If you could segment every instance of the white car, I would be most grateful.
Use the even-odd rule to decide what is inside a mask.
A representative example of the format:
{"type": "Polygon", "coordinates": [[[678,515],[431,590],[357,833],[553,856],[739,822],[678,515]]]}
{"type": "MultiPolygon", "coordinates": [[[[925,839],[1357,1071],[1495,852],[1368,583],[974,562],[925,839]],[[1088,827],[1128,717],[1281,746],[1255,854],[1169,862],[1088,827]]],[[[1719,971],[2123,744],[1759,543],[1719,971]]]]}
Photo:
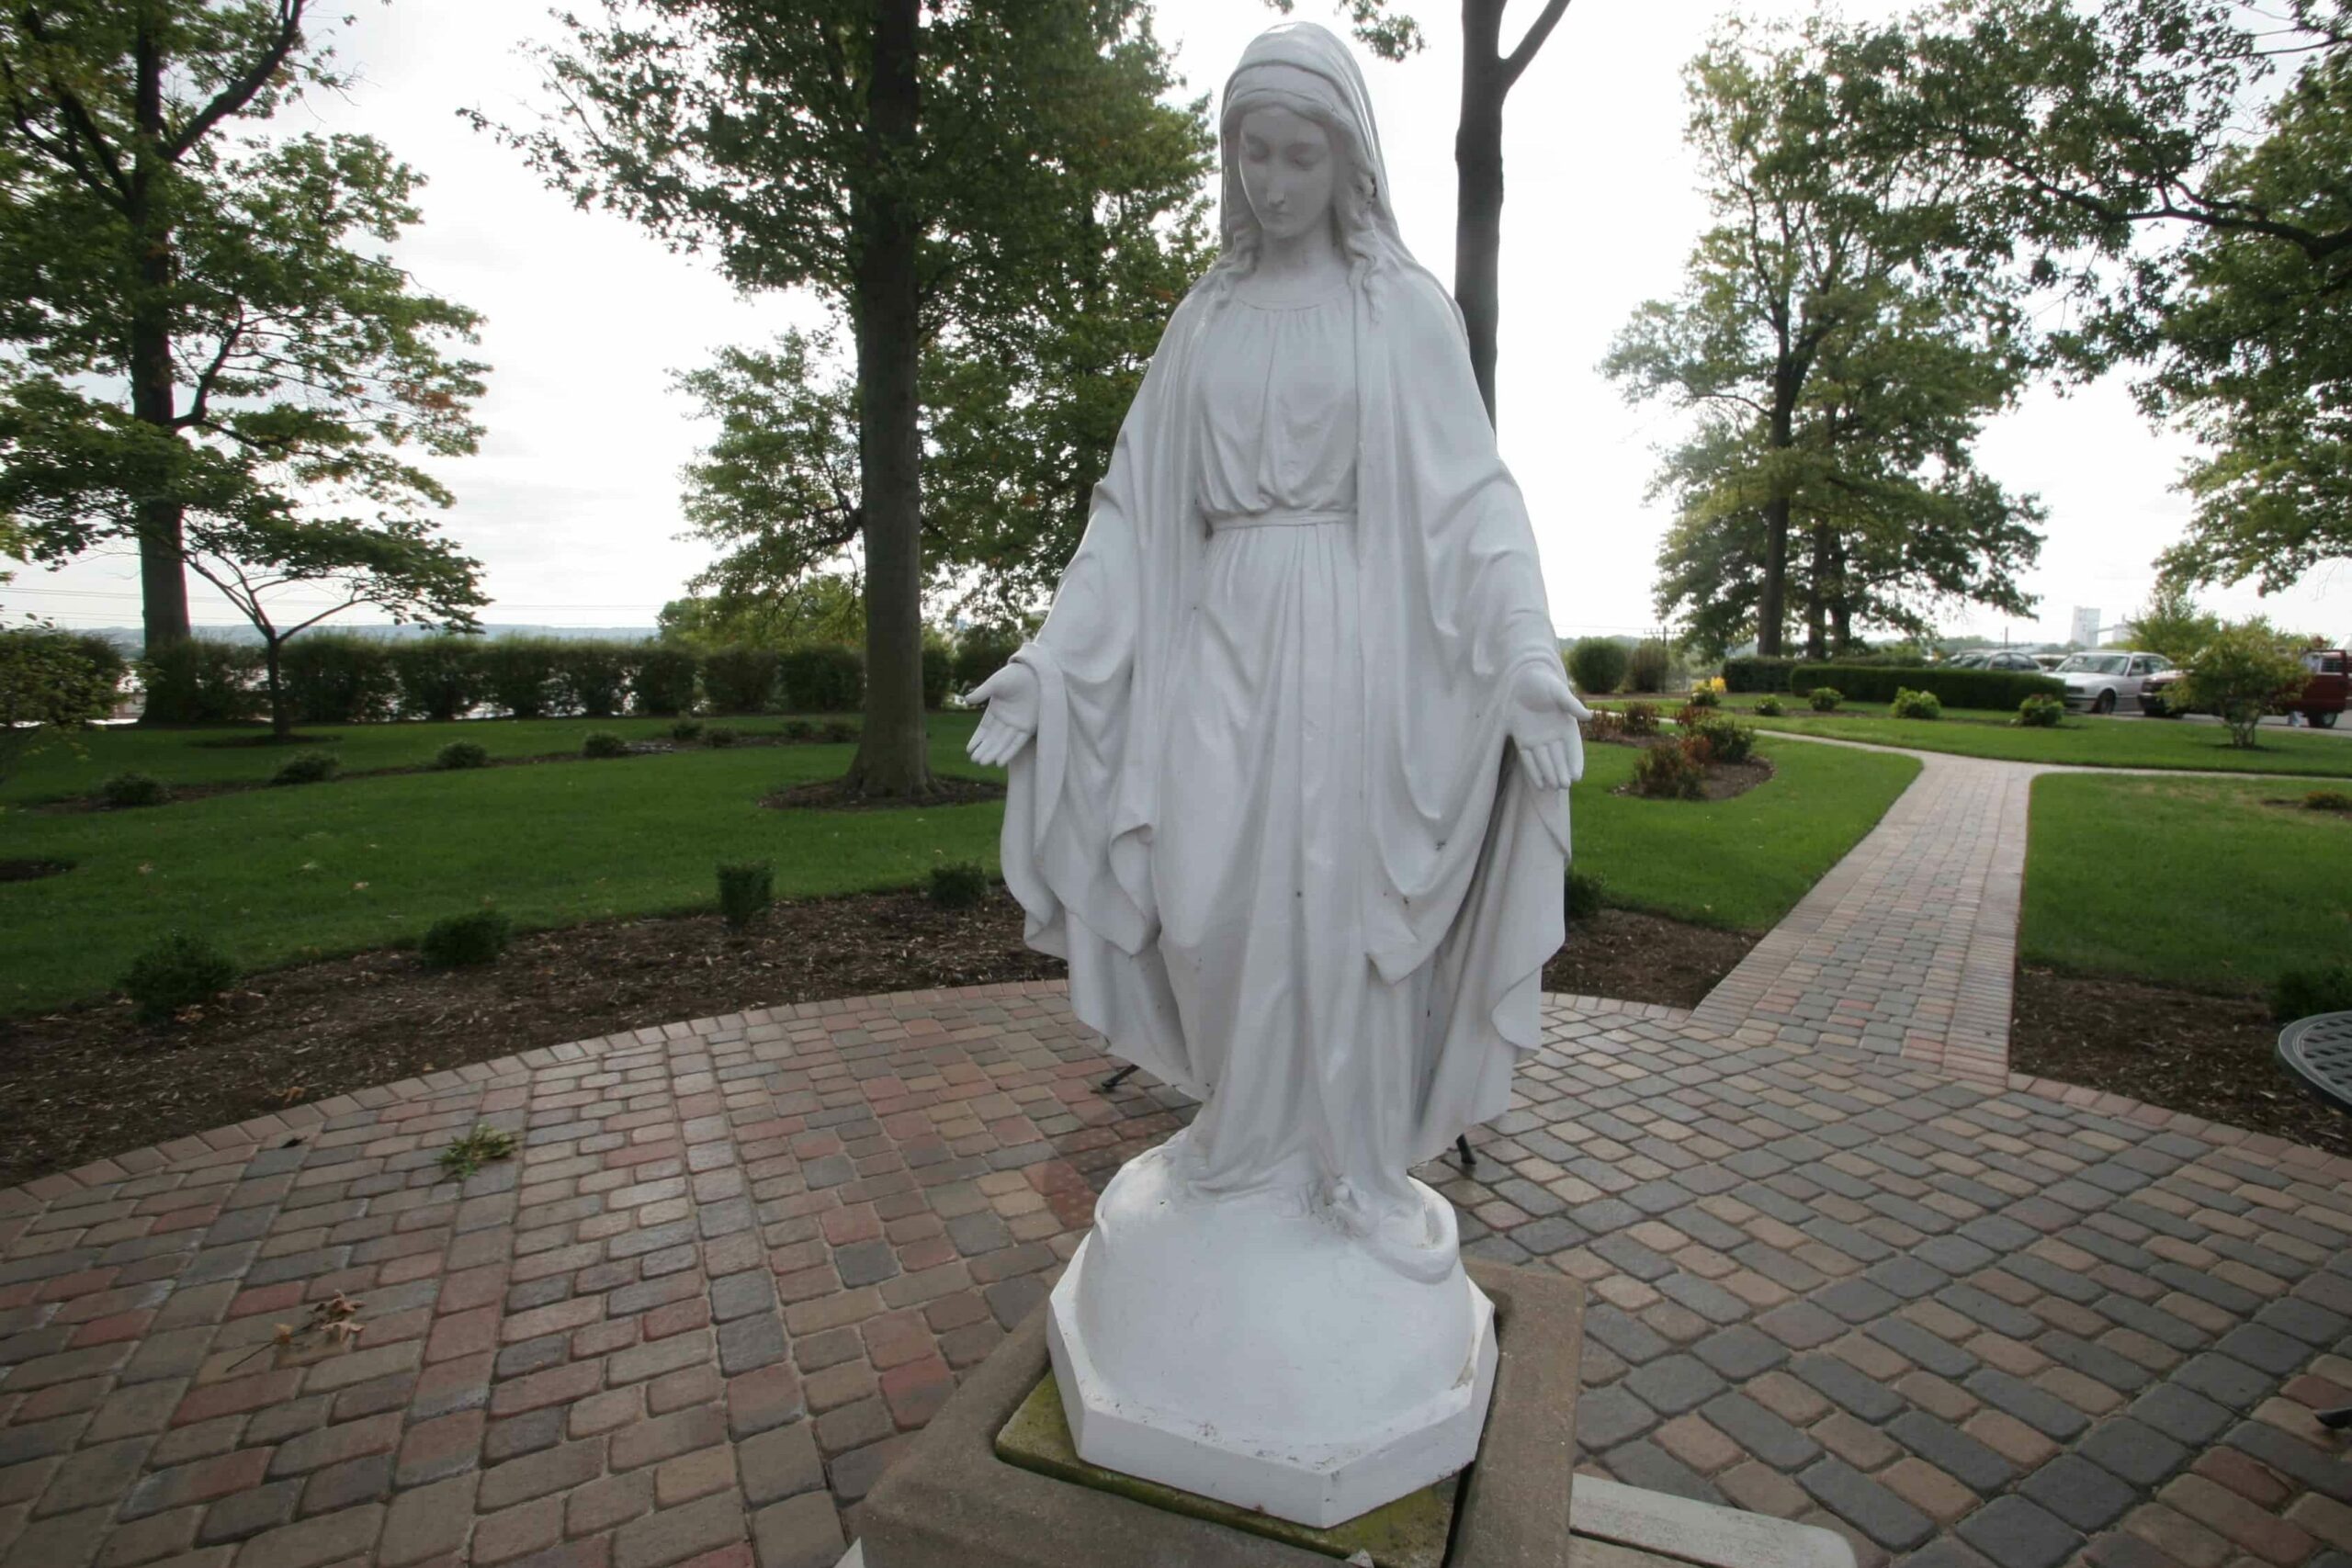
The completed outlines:
{"type": "Polygon", "coordinates": [[[2157,654],[2127,651],[2101,651],[2073,654],[2062,661],[2052,672],[2065,683],[2065,705],[2099,714],[2113,714],[2121,708],[2141,711],[2141,689],[2150,676],[2174,668],[2169,660],[2157,654]]]}

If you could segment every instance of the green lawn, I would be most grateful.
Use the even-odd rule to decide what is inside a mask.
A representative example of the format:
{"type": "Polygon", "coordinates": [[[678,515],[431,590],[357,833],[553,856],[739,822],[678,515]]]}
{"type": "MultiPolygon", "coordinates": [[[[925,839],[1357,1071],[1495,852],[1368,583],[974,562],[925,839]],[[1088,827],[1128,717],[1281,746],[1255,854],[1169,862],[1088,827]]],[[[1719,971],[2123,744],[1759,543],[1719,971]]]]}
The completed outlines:
{"type": "MultiPolygon", "coordinates": [[[[849,746],[792,745],[455,773],[428,773],[223,795],[128,812],[0,815],[0,857],[74,861],[70,873],[0,886],[0,1013],[35,1010],[107,991],[136,953],[175,927],[205,933],[243,964],[258,966],[386,945],[489,897],[525,927],[556,926],[609,917],[712,907],[715,863],[723,859],[772,859],[780,897],[910,884],[941,860],[995,861],[1001,809],[995,803],[936,809],[843,814],[763,810],[755,802],[773,786],[839,775],[853,755],[849,746]]],[[[977,775],[960,751],[973,718],[957,714],[932,719],[933,767],[977,775]]]]}
{"type": "Polygon", "coordinates": [[[1940,720],[1897,720],[1883,716],[1823,718],[1792,705],[1788,716],[1778,718],[1742,716],[1760,728],[1836,739],[2005,760],[2097,766],[2352,776],[2352,738],[2268,728],[2260,731],[2260,746],[2250,750],[2233,748],[2220,725],[2072,716],[2057,728],[2023,728],[2008,724],[2007,716],[1949,709],[1940,720]]]}
{"type": "MultiPolygon", "coordinates": [[[[838,775],[852,754],[846,746],[791,745],[454,773],[426,773],[219,795],[136,811],[0,814],[0,857],[70,860],[74,870],[40,880],[0,883],[0,1014],[39,1010],[106,993],[137,953],[174,928],[200,931],[254,968],[391,944],[488,897],[526,928],[710,907],[718,860],[772,859],[779,897],[806,897],[913,883],[942,860],[995,862],[1001,807],[992,804],[916,811],[840,814],[764,811],[754,802],[772,786],[838,775]]],[[[1776,778],[1731,802],[1654,802],[1609,794],[1633,769],[1631,749],[1597,745],[1572,804],[1580,862],[1607,879],[1612,901],[1725,928],[1767,930],[1874,823],[1918,770],[1910,759],[1792,743],[1775,751],[1776,778]]],[[[527,753],[608,721],[562,721],[548,725],[390,726],[349,732],[347,755],[427,754],[451,727],[485,739],[510,732],[509,753],[527,753]],[[419,747],[409,732],[438,730],[419,747]]],[[[169,778],[174,757],[244,756],[187,748],[187,738],[114,732],[93,749],[133,753],[169,778]]],[[[958,713],[932,718],[933,766],[975,775],[960,753],[974,717],[958,713]]],[[[130,765],[119,754],[91,760],[106,773],[130,765]]]]}
{"type": "Polygon", "coordinates": [[[2299,800],[2304,786],[2273,782],[2052,775],[2034,782],[2020,944],[2024,961],[2082,972],[2126,975],[2211,992],[2243,993],[2262,990],[2284,969],[2340,962],[2352,949],[2352,819],[2268,803],[2299,800]]]}
{"type": "Polygon", "coordinates": [[[1700,803],[1646,799],[1610,793],[1631,777],[1638,752],[1630,747],[1600,744],[1589,748],[1586,777],[1571,793],[1572,830],[1577,864],[1605,879],[1610,902],[1723,928],[1761,931],[1775,924],[1835,863],[1872,827],[1919,771],[1914,759],[1792,742],[1768,750],[1776,776],[1756,788],[1723,803],[1700,803]]]}
{"type": "MultiPolygon", "coordinates": [[[[77,746],[53,742],[26,760],[16,775],[0,784],[0,807],[88,796],[105,778],[125,772],[143,773],[174,785],[267,781],[287,759],[309,749],[329,751],[347,773],[424,766],[453,739],[480,743],[494,759],[577,753],[586,734],[605,729],[635,741],[668,738],[673,718],[498,719],[300,727],[302,740],[291,746],[266,744],[266,725],[147,730],[135,727],[111,727],[83,733],[77,746]]],[[[749,735],[773,733],[785,721],[777,716],[705,720],[749,735]]],[[[968,727],[967,716],[946,716],[968,727]]]]}

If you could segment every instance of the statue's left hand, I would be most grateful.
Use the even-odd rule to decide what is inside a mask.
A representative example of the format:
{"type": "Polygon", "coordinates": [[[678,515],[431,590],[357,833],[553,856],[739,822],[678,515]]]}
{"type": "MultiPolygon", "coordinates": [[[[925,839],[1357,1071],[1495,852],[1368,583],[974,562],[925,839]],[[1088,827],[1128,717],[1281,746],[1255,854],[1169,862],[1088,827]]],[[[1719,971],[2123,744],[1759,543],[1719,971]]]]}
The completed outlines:
{"type": "Polygon", "coordinates": [[[1522,666],[1512,686],[1512,713],[1508,725],[1528,783],[1538,789],[1563,790],[1583,775],[1584,757],[1578,720],[1591,717],[1590,712],[1575,695],[1562,671],[1553,664],[1531,663],[1522,666]]]}

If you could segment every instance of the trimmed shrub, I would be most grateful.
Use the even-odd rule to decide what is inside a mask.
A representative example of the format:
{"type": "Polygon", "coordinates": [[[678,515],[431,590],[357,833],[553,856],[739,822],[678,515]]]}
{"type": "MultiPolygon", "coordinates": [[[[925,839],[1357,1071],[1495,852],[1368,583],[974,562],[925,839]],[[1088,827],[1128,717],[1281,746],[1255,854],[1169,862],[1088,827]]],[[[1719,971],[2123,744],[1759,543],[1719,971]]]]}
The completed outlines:
{"type": "Polygon", "coordinates": [[[1810,706],[1814,711],[1825,713],[1836,711],[1842,704],[1845,695],[1838,687],[1825,686],[1814,686],[1806,694],[1810,706]]]}
{"type": "Polygon", "coordinates": [[[819,726],[819,737],[821,742],[831,744],[856,743],[862,738],[859,724],[844,720],[829,720],[819,726]]]}
{"type": "Polygon", "coordinates": [[[1625,679],[1631,660],[1626,646],[1611,638],[1589,637],[1579,640],[1567,657],[1567,671],[1578,689],[1589,696],[1612,694],[1625,679]]]}
{"type": "Polygon", "coordinates": [[[2352,794],[2341,790],[2324,789],[2308,792],[2301,804],[2307,809],[2333,813],[2352,813],[2352,794]]]}
{"type": "Polygon", "coordinates": [[[464,740],[448,742],[436,753],[434,765],[437,770],[455,771],[483,768],[489,764],[490,757],[487,749],[480,743],[464,740]]]}
{"type": "Polygon", "coordinates": [[[1704,779],[1704,760],[1680,743],[1662,742],[1646,748],[1636,764],[1634,776],[1634,792],[1645,797],[1695,799],[1702,795],[1704,779]]]}
{"type": "Polygon", "coordinates": [[[159,779],[136,772],[127,772],[108,777],[98,786],[97,798],[108,808],[122,809],[158,806],[171,799],[167,786],[159,779]]]}
{"type": "Polygon", "coordinates": [[[933,903],[946,908],[964,908],[977,906],[988,896],[989,881],[986,869],[978,863],[967,861],[939,864],[932,867],[927,894],[933,903]]]}
{"type": "Polygon", "coordinates": [[[512,921],[495,909],[483,908],[438,919],[424,934],[419,942],[419,953],[428,966],[438,969],[483,965],[495,961],[506,948],[512,937],[512,921]]]}
{"type": "Polygon", "coordinates": [[[788,742],[807,742],[814,740],[818,735],[818,727],[813,721],[798,718],[792,718],[785,721],[779,731],[782,739],[788,742]]]}
{"type": "Polygon", "coordinates": [[[636,646],[612,641],[567,639],[554,644],[559,702],[591,717],[611,717],[622,712],[639,657],[636,646]]]}
{"type": "Polygon", "coordinates": [[[583,757],[591,759],[608,759],[624,757],[629,754],[629,744],[622,736],[611,731],[594,731],[587,734],[583,740],[582,750],[583,757]]]}
{"type": "Polygon", "coordinates": [[[1671,662],[1670,651],[1664,640],[1652,638],[1637,643],[1630,653],[1625,682],[1626,689],[1634,693],[1653,694],[1664,691],[1671,662]]]}
{"type": "Polygon", "coordinates": [[[1636,738],[1657,735],[1659,728],[1659,711],[1655,705],[1635,701],[1625,704],[1622,713],[1623,727],[1625,736],[1636,738]]]}
{"type": "Polygon", "coordinates": [[[698,660],[688,649],[647,643],[635,651],[635,667],[631,686],[635,712],[658,716],[670,716],[692,712],[695,705],[698,660]]]}
{"type": "Polygon", "coordinates": [[[718,907],[727,925],[741,931],[767,911],[774,902],[772,863],[764,862],[722,863],[717,868],[718,907]]]}
{"type": "Polygon", "coordinates": [[[865,664],[861,651],[844,645],[816,645],[786,650],[778,659],[777,682],[779,701],[787,711],[813,713],[854,713],[863,705],[865,664]]]}
{"type": "Polygon", "coordinates": [[[715,749],[723,749],[734,746],[741,739],[741,732],[734,728],[724,726],[711,726],[704,732],[704,739],[708,746],[715,749]]]}
{"type": "Polygon", "coordinates": [[[286,644],[280,655],[280,684],[294,721],[305,724],[349,724],[379,721],[390,717],[400,692],[389,645],[379,637],[313,631],[294,637],[286,644]]]}
{"type": "Polygon", "coordinates": [[[1602,707],[1591,710],[1591,718],[1583,724],[1583,735],[1588,739],[1595,741],[1612,741],[1622,739],[1625,734],[1623,716],[1616,710],[1602,707]]]}
{"type": "Polygon", "coordinates": [[[1690,721],[1685,726],[1686,737],[1703,741],[1707,747],[1710,760],[1728,765],[1747,761],[1752,753],[1756,731],[1726,716],[1707,714],[1690,721]]]}
{"type": "Polygon", "coordinates": [[[704,690],[710,712],[720,714],[759,713],[766,709],[775,691],[777,677],[777,655],[771,649],[749,647],[728,647],[712,650],[703,660],[702,672],[704,690]]]}
{"type": "Polygon", "coordinates": [[[267,697],[259,683],[264,663],[263,649],[258,646],[205,637],[193,637],[153,649],[136,663],[147,703],[143,713],[148,722],[172,724],[227,723],[253,719],[264,711],[267,697]]]}
{"type": "Polygon", "coordinates": [[[1721,695],[1711,684],[1702,683],[1693,686],[1689,694],[1688,706],[1710,710],[1721,705],[1721,695]]]}
{"type": "Polygon", "coordinates": [[[283,763],[272,777],[272,784],[295,785],[324,782],[336,776],[341,767],[339,760],[331,753],[316,750],[301,752],[283,763]]]}
{"type": "Polygon", "coordinates": [[[209,942],[185,932],[175,932],[139,954],[119,983],[142,1023],[158,1024],[170,1021],[180,1010],[210,1001],[236,981],[238,972],[234,963],[209,942]]]}
{"type": "Polygon", "coordinates": [[[1600,912],[1606,903],[1605,884],[1597,874],[1579,870],[1571,863],[1566,870],[1565,913],[1572,919],[1590,918],[1600,912]]]}
{"type": "Polygon", "coordinates": [[[1790,690],[1802,695],[1822,685],[1834,686],[1845,699],[1892,702],[1897,691],[1907,689],[1929,693],[1943,704],[1958,707],[2014,711],[2026,696],[2041,694],[2064,698],[2064,682],[2053,677],[2013,671],[1840,661],[1798,664],[1790,671],[1790,690]]]}
{"type": "Polygon", "coordinates": [[[2211,712],[2222,717],[2234,748],[2252,749],[2256,745],[2256,728],[2264,715],[2298,697],[2305,683],[2305,672],[2292,640],[2278,632],[2260,617],[2224,625],[2189,661],[2185,678],[2176,685],[2168,699],[2185,711],[2211,712]]]}
{"type": "Polygon", "coordinates": [[[927,709],[937,710],[944,707],[952,684],[953,675],[953,655],[946,647],[933,643],[926,643],[922,652],[922,679],[924,705],[927,709]]]}
{"type": "Polygon", "coordinates": [[[1787,706],[1778,695],[1765,694],[1755,703],[1753,711],[1760,716],[1776,717],[1784,716],[1787,706]]]}
{"type": "Polygon", "coordinates": [[[1899,687],[1890,704],[1890,716],[1898,719],[1937,720],[1942,716],[1942,703],[1933,692],[1899,687]]]}
{"type": "Polygon", "coordinates": [[[682,719],[671,727],[670,736],[676,744],[690,744],[703,737],[705,727],[700,720],[682,719]]]}
{"type": "Polygon", "coordinates": [[[970,692],[1012,659],[1025,638],[1013,627],[1001,626],[967,628],[958,637],[953,661],[953,688],[958,694],[970,692]]]}
{"type": "Polygon", "coordinates": [[[389,655],[400,717],[447,721],[458,718],[475,705],[482,687],[477,654],[485,645],[481,638],[453,635],[417,638],[390,644],[389,655]]]}
{"type": "Polygon", "coordinates": [[[500,637],[482,642],[474,649],[482,698],[512,717],[523,719],[544,717],[556,711],[561,694],[559,685],[559,649],[549,638],[500,637]]]}
{"type": "Polygon", "coordinates": [[[1727,658],[1724,660],[1723,672],[1727,690],[1733,693],[1788,693],[1791,689],[1791,672],[1801,661],[1793,658],[1751,656],[1739,658],[1727,658]]]}
{"type": "Polygon", "coordinates": [[[2032,728],[2057,728],[2065,715],[2065,705],[2060,698],[2043,695],[2028,696],[2020,703],[2017,716],[2012,722],[2018,727],[2032,728]]]}
{"type": "Polygon", "coordinates": [[[2270,988],[2269,1002],[2273,1021],[2282,1024],[2320,1013],[2352,1010],[2352,964],[2338,964],[2323,967],[2291,970],[2280,975],[2270,988]]]}

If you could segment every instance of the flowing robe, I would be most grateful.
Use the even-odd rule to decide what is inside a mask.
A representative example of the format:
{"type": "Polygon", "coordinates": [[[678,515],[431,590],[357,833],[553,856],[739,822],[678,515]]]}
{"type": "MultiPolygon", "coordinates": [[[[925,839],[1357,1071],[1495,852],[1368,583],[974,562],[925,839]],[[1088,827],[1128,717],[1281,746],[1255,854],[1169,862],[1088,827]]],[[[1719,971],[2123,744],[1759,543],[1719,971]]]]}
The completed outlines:
{"type": "MultiPolygon", "coordinates": [[[[1040,634],[1016,656],[1039,679],[1039,730],[1012,764],[1001,861],[1034,946],[1069,961],[1073,1009],[1118,1055],[1206,1101],[1193,1166],[1206,1186],[1233,1191],[1304,1178],[1386,1191],[1466,1126],[1506,1109],[1514,1062],[1540,1041],[1540,969],[1563,939],[1562,874],[1569,840],[1565,793],[1531,788],[1506,750],[1513,677],[1529,662],[1559,660],[1525,504],[1499,457],[1477,394],[1458,314],[1435,280],[1416,267],[1387,266],[1353,281],[1340,308],[1352,349],[1353,398],[1329,400],[1352,420],[1354,514],[1306,526],[1213,528],[1203,490],[1217,457],[1203,400],[1248,345],[1253,309],[1213,281],[1176,311],[1121,432],[1087,528],[1040,634]],[[1255,617],[1239,658],[1227,634],[1255,617]]],[[[1283,445],[1309,439],[1267,415],[1273,468],[1310,472],[1283,445]]]]}

